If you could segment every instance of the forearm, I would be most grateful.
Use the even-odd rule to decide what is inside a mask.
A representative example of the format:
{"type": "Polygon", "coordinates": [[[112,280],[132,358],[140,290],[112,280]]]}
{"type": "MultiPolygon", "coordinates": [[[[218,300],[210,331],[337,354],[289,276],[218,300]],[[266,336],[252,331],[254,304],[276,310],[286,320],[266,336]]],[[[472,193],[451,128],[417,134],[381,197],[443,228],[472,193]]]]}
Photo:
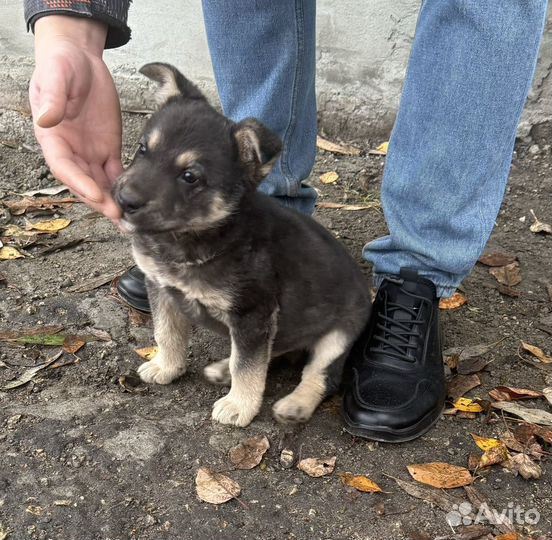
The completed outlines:
{"type": "MultiPolygon", "coordinates": [[[[126,43],[130,38],[130,30],[127,24],[127,15],[131,0],[90,0],[86,2],[71,0],[54,1],[50,0],[24,0],[25,18],[28,28],[35,32],[35,24],[45,18],[49,19],[58,15],[69,16],[76,21],[82,19],[88,22],[94,21],[105,30],[102,48],[118,47],[126,43]]],[[[66,33],[64,28],[67,17],[55,17],[59,20],[59,31],[66,33]]],[[[96,27],[95,25],[83,25],[82,29],[86,27],[87,37],[94,38],[92,29],[96,27]]]]}

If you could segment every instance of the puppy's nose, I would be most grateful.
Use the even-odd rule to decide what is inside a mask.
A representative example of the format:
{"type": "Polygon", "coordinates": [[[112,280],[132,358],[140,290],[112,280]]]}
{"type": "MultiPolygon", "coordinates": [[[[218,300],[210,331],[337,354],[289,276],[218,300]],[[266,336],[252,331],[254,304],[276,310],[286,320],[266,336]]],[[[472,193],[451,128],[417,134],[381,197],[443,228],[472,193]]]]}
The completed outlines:
{"type": "Polygon", "coordinates": [[[115,198],[116,201],[123,211],[130,214],[135,212],[147,203],[138,195],[127,190],[123,189],[116,193],[115,198]]]}

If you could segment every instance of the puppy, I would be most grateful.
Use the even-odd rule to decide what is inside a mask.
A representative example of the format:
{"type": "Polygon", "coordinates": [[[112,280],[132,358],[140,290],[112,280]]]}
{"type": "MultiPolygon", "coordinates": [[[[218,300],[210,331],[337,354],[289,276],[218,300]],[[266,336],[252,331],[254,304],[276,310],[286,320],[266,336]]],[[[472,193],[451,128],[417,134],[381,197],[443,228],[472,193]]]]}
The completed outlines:
{"type": "Polygon", "coordinates": [[[155,338],[160,350],[156,357],[138,368],[139,375],[147,383],[168,384],[185,373],[191,322],[230,336],[231,356],[204,368],[205,377],[213,383],[232,384],[229,393],[214,404],[212,418],[222,423],[246,427],[260,411],[270,359],[291,351],[308,351],[309,358],[297,388],[273,405],[274,418],[283,422],[306,422],[326,395],[337,390],[346,355],[368,319],[370,309],[369,290],[361,271],[341,244],[315,220],[285,207],[257,191],[258,185],[271,170],[282,148],[279,138],[254,118],[235,123],[213,109],[199,90],[171,65],[155,63],[146,65],[139,71],[159,84],[160,109],[149,119],[134,159],[114,186],[114,197],[123,210],[123,225],[130,234],[134,258],[146,277],[146,284],[152,309],[155,338]]]}

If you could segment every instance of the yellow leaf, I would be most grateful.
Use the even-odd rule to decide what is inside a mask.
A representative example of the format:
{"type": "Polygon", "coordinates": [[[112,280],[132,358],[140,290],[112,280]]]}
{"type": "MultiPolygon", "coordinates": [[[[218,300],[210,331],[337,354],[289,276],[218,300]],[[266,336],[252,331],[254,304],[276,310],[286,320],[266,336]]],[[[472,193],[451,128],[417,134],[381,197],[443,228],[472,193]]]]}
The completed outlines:
{"type": "Polygon", "coordinates": [[[542,362],[548,364],[552,362],[552,358],[544,353],[540,348],[522,341],[521,340],[522,348],[538,359],[542,362]]]}
{"type": "Polygon", "coordinates": [[[21,258],[25,257],[18,251],[18,250],[12,247],[3,247],[1,248],[0,249],[0,260],[11,260],[21,258]]]}
{"type": "Polygon", "coordinates": [[[8,237],[34,237],[37,233],[25,230],[14,224],[10,224],[2,230],[1,236],[8,237]]]}
{"type": "Polygon", "coordinates": [[[386,156],[389,149],[389,141],[384,141],[386,142],[381,143],[376,149],[371,151],[370,153],[375,154],[379,154],[383,156],[386,156]]]}
{"type": "Polygon", "coordinates": [[[135,349],[135,351],[138,355],[147,360],[151,360],[155,357],[159,350],[157,346],[154,346],[150,347],[135,349]]]}
{"type": "Polygon", "coordinates": [[[484,410],[482,406],[478,403],[471,399],[465,398],[460,398],[454,403],[454,407],[460,411],[474,413],[482,412],[484,410]]]}
{"type": "Polygon", "coordinates": [[[57,232],[67,227],[71,222],[71,220],[62,218],[44,221],[34,223],[28,223],[28,228],[40,231],[47,232],[57,232]]]}
{"type": "Polygon", "coordinates": [[[350,473],[344,473],[340,475],[343,484],[354,488],[362,492],[382,492],[381,488],[374,482],[365,476],[363,475],[353,475],[350,473]]]}
{"type": "Polygon", "coordinates": [[[497,439],[491,438],[484,438],[472,433],[470,433],[476,444],[481,450],[486,451],[496,447],[504,446],[503,442],[497,439]]]}
{"type": "Polygon", "coordinates": [[[419,482],[439,488],[446,488],[444,489],[459,487],[471,484],[473,480],[471,473],[466,468],[439,462],[432,463],[408,465],[407,468],[412,477],[419,482]]]}
{"type": "Polygon", "coordinates": [[[320,177],[321,182],[324,184],[332,184],[336,183],[339,178],[339,176],[337,172],[333,171],[322,174],[320,177]]]}
{"type": "Polygon", "coordinates": [[[467,298],[460,293],[456,292],[452,297],[448,298],[444,298],[440,300],[439,304],[439,308],[443,310],[451,310],[456,309],[461,306],[467,303],[467,298]]]}

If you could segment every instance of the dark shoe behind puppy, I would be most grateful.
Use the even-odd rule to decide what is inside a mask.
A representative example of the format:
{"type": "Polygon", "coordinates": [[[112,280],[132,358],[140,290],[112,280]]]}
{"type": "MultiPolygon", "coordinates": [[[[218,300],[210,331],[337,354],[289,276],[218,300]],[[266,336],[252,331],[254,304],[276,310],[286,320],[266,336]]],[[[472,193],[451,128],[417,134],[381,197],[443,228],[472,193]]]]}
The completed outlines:
{"type": "Polygon", "coordinates": [[[311,355],[297,388],[273,406],[274,417],[283,422],[306,422],[324,397],[338,387],[345,356],[367,321],[370,309],[369,291],[361,271],[340,243],[315,220],[283,206],[258,192],[256,187],[270,171],[281,149],[280,139],[253,118],[234,123],[212,108],[198,89],[172,66],[157,63],[144,66],[140,72],[160,83],[161,109],[149,120],[135,158],[115,186],[114,195],[124,212],[123,224],[130,233],[135,260],[145,274],[153,314],[155,338],[160,349],[156,358],[139,366],[142,380],[166,385],[185,372],[190,323],[196,323],[230,335],[231,356],[207,367],[204,374],[211,382],[232,383],[229,393],[214,404],[213,418],[221,423],[247,426],[260,410],[270,359],[290,351],[305,350],[311,355]]]}

